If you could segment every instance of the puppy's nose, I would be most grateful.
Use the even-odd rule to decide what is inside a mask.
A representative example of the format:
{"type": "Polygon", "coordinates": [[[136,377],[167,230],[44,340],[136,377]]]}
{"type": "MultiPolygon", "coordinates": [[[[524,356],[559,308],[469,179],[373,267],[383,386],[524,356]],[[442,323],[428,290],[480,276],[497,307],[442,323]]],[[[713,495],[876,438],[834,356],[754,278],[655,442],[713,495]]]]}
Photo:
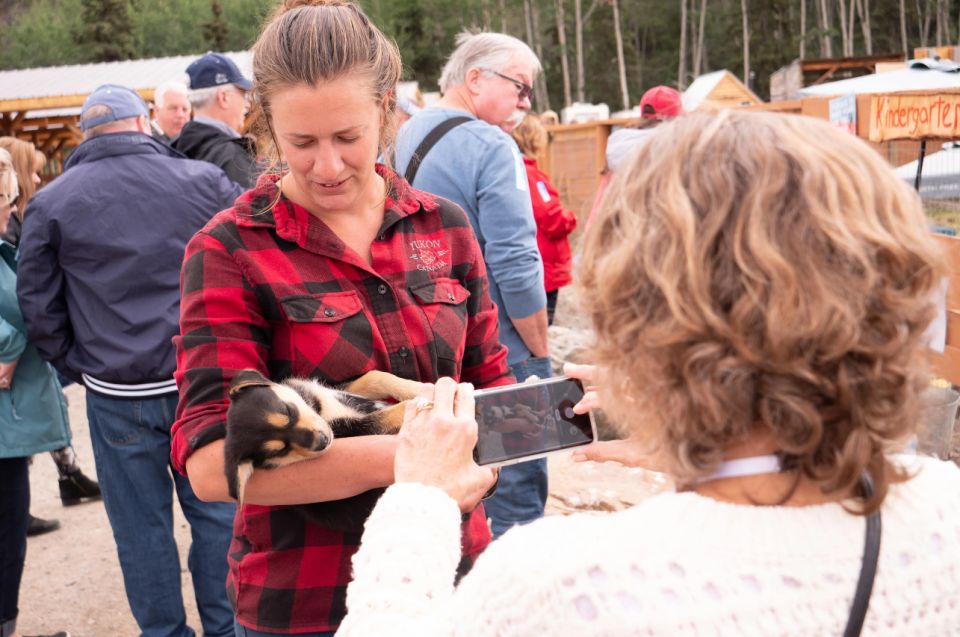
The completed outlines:
{"type": "Polygon", "coordinates": [[[314,438],[314,443],[312,447],[312,451],[323,451],[329,446],[332,441],[332,437],[324,433],[317,433],[314,438]]]}

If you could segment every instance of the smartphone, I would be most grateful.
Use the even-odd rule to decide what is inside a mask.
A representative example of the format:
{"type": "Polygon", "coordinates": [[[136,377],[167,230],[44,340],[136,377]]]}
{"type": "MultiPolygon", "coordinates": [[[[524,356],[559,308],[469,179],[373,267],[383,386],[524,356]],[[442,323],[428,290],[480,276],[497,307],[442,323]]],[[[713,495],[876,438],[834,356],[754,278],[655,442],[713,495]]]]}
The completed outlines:
{"type": "Polygon", "coordinates": [[[474,391],[478,428],[478,440],[473,457],[479,465],[501,466],[544,457],[550,454],[586,445],[596,440],[596,429],[591,414],[574,414],[573,407],[585,394],[580,380],[560,376],[537,381],[474,391]]]}

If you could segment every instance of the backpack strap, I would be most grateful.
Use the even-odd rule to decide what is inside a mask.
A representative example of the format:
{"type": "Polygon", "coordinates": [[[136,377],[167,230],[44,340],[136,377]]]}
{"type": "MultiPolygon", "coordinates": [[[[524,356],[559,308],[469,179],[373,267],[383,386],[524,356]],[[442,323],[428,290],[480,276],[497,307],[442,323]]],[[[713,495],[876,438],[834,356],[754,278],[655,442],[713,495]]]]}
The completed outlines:
{"type": "Polygon", "coordinates": [[[412,185],[422,161],[427,154],[440,139],[451,130],[459,125],[474,119],[475,118],[464,116],[458,116],[444,120],[428,133],[421,142],[412,155],[406,169],[404,177],[407,182],[412,185]]]}

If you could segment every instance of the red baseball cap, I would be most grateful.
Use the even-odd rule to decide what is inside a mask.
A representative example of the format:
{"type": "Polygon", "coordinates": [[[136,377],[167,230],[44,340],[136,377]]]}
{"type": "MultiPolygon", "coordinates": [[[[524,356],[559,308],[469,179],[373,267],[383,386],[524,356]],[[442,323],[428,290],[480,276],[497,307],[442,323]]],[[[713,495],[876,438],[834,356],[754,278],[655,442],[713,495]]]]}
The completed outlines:
{"type": "Polygon", "coordinates": [[[639,106],[642,119],[665,119],[675,117],[683,113],[681,94],[677,90],[667,86],[660,85],[647,90],[641,98],[639,106]]]}

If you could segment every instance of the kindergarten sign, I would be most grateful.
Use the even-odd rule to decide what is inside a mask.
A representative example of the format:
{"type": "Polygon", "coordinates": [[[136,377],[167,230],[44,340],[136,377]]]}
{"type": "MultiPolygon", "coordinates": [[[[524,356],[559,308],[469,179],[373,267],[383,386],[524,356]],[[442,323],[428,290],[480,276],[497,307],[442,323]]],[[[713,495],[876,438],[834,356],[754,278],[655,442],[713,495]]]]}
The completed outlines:
{"type": "Polygon", "coordinates": [[[946,94],[914,95],[874,95],[871,100],[869,139],[874,142],[908,138],[932,138],[955,139],[960,138],[960,93],[946,94]]]}

